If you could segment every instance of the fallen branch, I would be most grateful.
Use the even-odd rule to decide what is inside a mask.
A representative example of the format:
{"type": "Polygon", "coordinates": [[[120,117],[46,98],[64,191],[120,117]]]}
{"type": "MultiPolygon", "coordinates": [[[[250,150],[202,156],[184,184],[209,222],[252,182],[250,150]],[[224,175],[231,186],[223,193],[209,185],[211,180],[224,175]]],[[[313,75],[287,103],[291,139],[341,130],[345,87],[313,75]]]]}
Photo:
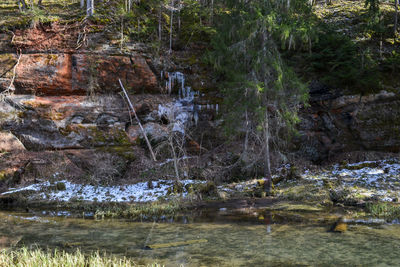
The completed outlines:
{"type": "Polygon", "coordinates": [[[154,161],[157,161],[151,145],[146,133],[136,113],[134,108],[126,91],[120,79],[119,78],[119,82],[122,89],[130,107],[136,119],[141,130],[146,141],[146,142],[151,154],[154,161]]]}

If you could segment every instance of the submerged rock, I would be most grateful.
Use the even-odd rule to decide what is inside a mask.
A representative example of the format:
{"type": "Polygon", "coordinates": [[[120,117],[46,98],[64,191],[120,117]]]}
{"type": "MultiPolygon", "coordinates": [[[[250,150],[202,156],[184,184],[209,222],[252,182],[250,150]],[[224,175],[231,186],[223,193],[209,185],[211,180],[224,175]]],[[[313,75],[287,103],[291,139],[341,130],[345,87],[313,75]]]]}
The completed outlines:
{"type": "Polygon", "coordinates": [[[347,231],[347,224],[344,219],[345,218],[340,218],[339,220],[335,222],[331,229],[332,232],[342,233],[347,231]]]}

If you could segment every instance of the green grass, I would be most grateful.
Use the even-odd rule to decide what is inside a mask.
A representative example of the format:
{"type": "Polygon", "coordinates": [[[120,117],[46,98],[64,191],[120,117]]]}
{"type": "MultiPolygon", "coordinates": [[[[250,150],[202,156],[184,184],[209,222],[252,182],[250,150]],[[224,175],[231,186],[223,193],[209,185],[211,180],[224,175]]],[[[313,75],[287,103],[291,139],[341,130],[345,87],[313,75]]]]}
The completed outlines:
{"type": "Polygon", "coordinates": [[[89,267],[93,266],[116,267],[122,266],[126,267],[135,266],[162,266],[157,264],[140,265],[136,263],[131,259],[123,257],[124,258],[119,258],[97,252],[87,255],[84,254],[78,250],[73,253],[69,253],[62,251],[43,251],[38,249],[30,250],[23,248],[18,250],[13,251],[1,250],[0,255],[0,266],[5,267],[11,266],[22,267],[34,267],[38,266],[43,267],[89,267]]]}
{"type": "Polygon", "coordinates": [[[95,212],[94,216],[96,219],[109,218],[126,218],[136,220],[141,219],[145,216],[146,217],[163,216],[173,216],[185,209],[184,204],[181,200],[173,199],[167,202],[156,202],[122,206],[120,205],[110,206],[103,208],[98,208],[95,212]]]}
{"type": "Polygon", "coordinates": [[[367,203],[366,208],[365,206],[365,211],[375,217],[381,218],[390,219],[400,218],[400,206],[390,203],[367,203]]]}

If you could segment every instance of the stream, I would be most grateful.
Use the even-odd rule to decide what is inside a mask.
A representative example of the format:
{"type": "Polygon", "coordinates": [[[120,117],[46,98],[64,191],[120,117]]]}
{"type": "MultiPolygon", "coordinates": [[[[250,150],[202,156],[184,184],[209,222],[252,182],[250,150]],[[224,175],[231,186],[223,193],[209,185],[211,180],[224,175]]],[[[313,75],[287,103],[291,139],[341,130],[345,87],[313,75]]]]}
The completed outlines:
{"type": "Polygon", "coordinates": [[[137,263],[144,264],[156,262],[168,266],[308,266],[400,266],[400,224],[377,224],[359,223],[349,224],[347,232],[341,233],[330,232],[333,214],[322,212],[267,212],[252,214],[236,213],[222,209],[215,211],[205,211],[189,216],[184,215],[178,216],[173,220],[169,219],[156,222],[135,222],[117,219],[100,220],[66,217],[67,213],[58,213],[59,216],[49,216],[44,213],[36,213],[0,212],[0,246],[4,248],[18,247],[58,249],[73,252],[78,248],[84,252],[100,251],[134,258],[137,263]]]}

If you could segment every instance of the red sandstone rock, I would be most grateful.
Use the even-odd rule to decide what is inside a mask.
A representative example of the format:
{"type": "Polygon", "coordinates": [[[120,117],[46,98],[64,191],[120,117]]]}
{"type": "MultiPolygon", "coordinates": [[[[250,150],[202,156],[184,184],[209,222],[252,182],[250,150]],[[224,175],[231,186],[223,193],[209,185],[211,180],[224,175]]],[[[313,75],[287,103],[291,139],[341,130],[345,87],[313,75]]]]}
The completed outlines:
{"type": "Polygon", "coordinates": [[[120,77],[126,88],[132,92],[139,93],[149,92],[154,93],[158,92],[158,84],[155,74],[152,72],[145,59],[139,55],[129,56],[104,56],[88,54],[24,54],[21,58],[20,62],[17,68],[17,75],[14,83],[16,90],[16,94],[57,95],[84,95],[94,93],[111,93],[120,91],[118,80],[120,77]]]}

